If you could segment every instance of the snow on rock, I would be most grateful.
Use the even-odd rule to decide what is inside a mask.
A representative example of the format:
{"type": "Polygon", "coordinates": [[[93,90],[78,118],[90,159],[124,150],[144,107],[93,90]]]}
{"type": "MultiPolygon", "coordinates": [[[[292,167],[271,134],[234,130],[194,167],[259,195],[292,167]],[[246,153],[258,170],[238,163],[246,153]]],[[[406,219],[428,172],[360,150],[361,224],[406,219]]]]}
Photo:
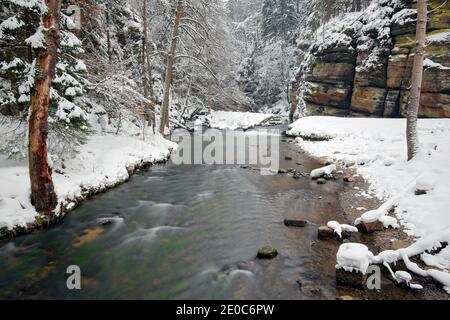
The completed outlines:
{"type": "MultiPolygon", "coordinates": [[[[59,202],[65,204],[68,208],[73,207],[73,200],[78,199],[86,189],[104,190],[125,181],[130,177],[126,167],[137,165],[143,161],[151,163],[166,160],[170,155],[171,151],[177,148],[176,144],[164,139],[160,134],[147,136],[145,141],[134,137],[110,135],[105,136],[95,135],[91,136],[86,144],[82,146],[75,157],[66,159],[63,174],[53,173],[54,182],[59,202]]],[[[0,228],[5,227],[11,229],[17,226],[25,226],[36,219],[37,215],[29,199],[30,188],[27,163],[23,162],[14,166],[5,165],[6,161],[0,161],[0,228]]]]}
{"type": "Polygon", "coordinates": [[[382,223],[385,228],[391,228],[396,229],[400,228],[400,226],[396,218],[385,215],[382,215],[378,220],[382,223]]]}
{"type": "Polygon", "coordinates": [[[435,267],[442,270],[447,270],[446,265],[447,267],[450,263],[450,246],[447,246],[447,247],[443,249],[438,253],[433,255],[428,253],[423,253],[421,256],[422,261],[424,261],[428,266],[435,267]]]}
{"type": "Polygon", "coordinates": [[[336,165],[332,164],[324,167],[313,170],[310,174],[311,178],[315,179],[328,175],[335,173],[337,169],[336,165]]]}
{"type": "Polygon", "coordinates": [[[435,68],[445,70],[450,70],[450,67],[445,66],[432,60],[428,58],[425,58],[423,63],[425,68],[435,68]]]}
{"type": "Polygon", "coordinates": [[[435,187],[436,181],[434,176],[433,175],[429,175],[425,174],[417,178],[416,183],[416,190],[419,190],[427,192],[432,191],[435,187]]]}
{"type": "Polygon", "coordinates": [[[374,210],[369,211],[365,213],[355,220],[355,225],[358,225],[362,223],[368,224],[373,223],[377,221],[379,221],[383,224],[384,228],[388,228],[390,227],[395,229],[400,228],[400,226],[396,218],[388,216],[387,214],[388,214],[387,210],[383,210],[383,206],[379,208],[374,210]]]}
{"type": "MultiPolygon", "coordinates": [[[[416,238],[416,242],[405,250],[403,255],[397,251],[383,252],[374,258],[374,263],[393,263],[405,256],[410,257],[421,254],[425,263],[443,270],[450,269],[450,249],[444,249],[435,255],[424,254],[425,251],[441,248],[443,243],[450,243],[450,216],[447,211],[450,206],[450,168],[448,164],[450,160],[450,119],[418,119],[418,131],[420,146],[419,154],[411,161],[407,162],[406,147],[406,119],[348,118],[326,117],[304,117],[292,124],[288,133],[300,137],[295,140],[309,154],[316,157],[324,157],[329,161],[347,163],[370,184],[370,192],[385,203],[377,210],[366,213],[356,222],[381,220],[385,226],[397,227],[401,225],[406,233],[416,238]],[[331,137],[327,140],[311,141],[301,138],[303,136],[314,136],[331,137]],[[396,222],[386,214],[395,206],[396,222]],[[416,188],[425,190],[427,194],[415,195],[416,188]]],[[[426,273],[411,262],[408,267],[422,274],[426,273]]]]}
{"type": "Polygon", "coordinates": [[[450,273],[432,269],[431,269],[427,271],[428,275],[434,279],[436,281],[440,283],[444,286],[444,290],[449,294],[450,294],[450,273]]]}
{"type": "Polygon", "coordinates": [[[259,125],[273,117],[273,114],[268,114],[244,112],[213,111],[208,117],[211,128],[225,130],[249,129],[259,125]]]}
{"type": "Polygon", "coordinates": [[[410,283],[409,286],[411,289],[416,290],[422,290],[423,288],[423,286],[419,284],[410,283]]]}
{"type": "Polygon", "coordinates": [[[336,268],[341,268],[349,272],[358,271],[364,274],[366,273],[373,255],[369,250],[367,246],[357,243],[346,243],[341,245],[338,251],[337,256],[337,263],[336,268]]]}
{"type": "Polygon", "coordinates": [[[362,222],[366,223],[370,223],[378,221],[384,216],[385,216],[386,213],[378,209],[377,209],[366,212],[367,213],[362,214],[360,218],[356,219],[355,224],[358,224],[362,222]]]}
{"type": "Polygon", "coordinates": [[[340,224],[339,222],[335,221],[329,221],[327,224],[327,226],[331,229],[333,229],[336,234],[341,238],[342,238],[342,232],[358,232],[358,230],[356,227],[348,225],[349,224],[340,224]]]}
{"type": "MultiPolygon", "coordinates": [[[[395,205],[397,218],[408,234],[417,237],[423,237],[445,229],[450,229],[450,217],[447,213],[450,206],[450,184],[446,183],[450,178],[450,145],[449,141],[450,131],[450,119],[419,119],[418,126],[420,145],[420,152],[414,160],[408,162],[406,152],[406,119],[348,118],[325,117],[304,117],[295,122],[288,133],[297,136],[320,135],[333,138],[331,140],[317,141],[308,141],[301,138],[296,139],[297,143],[308,153],[316,157],[325,157],[332,162],[355,159],[354,169],[370,184],[370,190],[373,195],[386,202],[395,199],[389,206],[395,205]],[[434,185],[433,190],[422,196],[415,196],[414,191],[416,184],[422,185],[424,181],[429,185],[434,185]],[[386,159],[396,159],[389,167],[385,165],[386,159]],[[364,164],[358,164],[356,159],[365,158],[364,164]]],[[[386,206],[383,209],[384,213],[390,209],[386,206]]]]}
{"type": "Polygon", "coordinates": [[[412,278],[412,277],[408,272],[404,271],[396,271],[395,274],[395,280],[399,283],[404,283],[408,284],[411,282],[412,278]]]}
{"type": "MultiPolygon", "coordinates": [[[[386,250],[375,256],[371,259],[371,263],[376,264],[383,264],[392,272],[388,264],[395,263],[400,260],[403,260],[407,268],[414,273],[424,277],[431,277],[436,281],[442,284],[445,290],[450,294],[450,274],[447,270],[445,265],[441,264],[438,266],[445,271],[433,269],[424,270],[408,258],[416,256],[428,250],[435,250],[441,248],[446,243],[450,243],[450,229],[446,229],[422,238],[420,239],[410,246],[406,248],[395,250],[386,250]]],[[[431,262],[428,259],[435,263],[437,259],[429,258],[434,256],[425,252],[421,257],[425,263],[431,262]]],[[[438,257],[439,261],[442,262],[442,258],[448,258],[448,251],[445,253],[446,247],[439,252],[438,257]]],[[[420,289],[421,285],[411,285],[410,287],[414,289],[420,289]]],[[[394,274],[392,274],[394,278],[396,278],[394,274]]]]}
{"type": "Polygon", "coordinates": [[[426,43],[438,43],[445,42],[450,40],[450,31],[446,31],[442,32],[439,32],[435,34],[431,35],[427,35],[426,41],[428,42],[426,43]]]}
{"type": "Polygon", "coordinates": [[[424,287],[419,284],[417,284],[411,283],[412,279],[412,278],[411,274],[405,271],[396,271],[394,275],[395,280],[396,280],[398,284],[404,283],[410,288],[416,290],[420,290],[424,287]]]}

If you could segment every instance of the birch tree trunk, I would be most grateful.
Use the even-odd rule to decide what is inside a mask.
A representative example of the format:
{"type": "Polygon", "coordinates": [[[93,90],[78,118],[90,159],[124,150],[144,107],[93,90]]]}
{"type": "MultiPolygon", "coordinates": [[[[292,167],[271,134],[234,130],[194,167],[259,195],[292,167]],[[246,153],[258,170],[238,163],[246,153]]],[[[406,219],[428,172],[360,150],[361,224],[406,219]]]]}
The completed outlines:
{"type": "Polygon", "coordinates": [[[53,216],[53,211],[57,205],[57,198],[52,179],[52,172],[48,164],[47,135],[48,137],[48,111],[52,81],[54,77],[55,67],[57,60],[57,52],[60,42],[60,14],[61,4],[60,0],[45,0],[48,10],[43,17],[44,34],[46,47],[39,49],[36,64],[36,74],[37,74],[31,94],[31,102],[29,124],[29,171],[31,186],[31,201],[37,212],[44,213],[51,219],[53,216]]]}
{"type": "Polygon", "coordinates": [[[416,34],[416,50],[414,58],[414,62],[412,71],[410,97],[407,109],[407,130],[406,134],[407,138],[407,145],[408,161],[412,159],[417,153],[419,147],[417,125],[418,113],[420,105],[420,101],[423,73],[423,65],[425,49],[425,42],[427,23],[427,0],[418,0],[418,12],[416,34]]]}
{"type": "Polygon", "coordinates": [[[174,21],[174,25],[170,50],[168,54],[168,58],[166,74],[165,83],[164,95],[161,112],[161,116],[160,133],[164,134],[166,126],[168,125],[169,119],[169,101],[171,84],[173,77],[173,67],[177,44],[177,40],[180,22],[181,17],[183,9],[183,0],[178,0],[174,21]]]}

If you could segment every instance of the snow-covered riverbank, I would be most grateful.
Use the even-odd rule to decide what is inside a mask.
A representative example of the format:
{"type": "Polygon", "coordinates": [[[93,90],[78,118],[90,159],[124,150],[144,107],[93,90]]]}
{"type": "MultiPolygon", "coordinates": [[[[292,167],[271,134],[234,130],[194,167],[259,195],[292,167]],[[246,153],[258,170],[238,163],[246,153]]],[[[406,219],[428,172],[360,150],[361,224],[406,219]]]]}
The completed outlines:
{"type": "Polygon", "coordinates": [[[227,130],[236,130],[241,129],[246,130],[262,124],[274,117],[274,114],[253,113],[247,112],[239,112],[217,111],[213,111],[212,113],[200,121],[205,121],[209,122],[210,127],[214,129],[227,130]]]}
{"type": "MultiPolygon", "coordinates": [[[[170,156],[171,150],[176,149],[176,144],[165,139],[158,134],[147,136],[145,142],[141,138],[122,135],[110,135],[96,135],[90,136],[88,142],[80,148],[79,152],[72,158],[65,159],[63,167],[54,168],[53,177],[59,202],[69,209],[82,199],[86,194],[100,192],[126,181],[130,176],[129,172],[133,171],[136,167],[166,160],[170,156]]],[[[38,216],[29,200],[29,182],[28,167],[26,161],[17,162],[3,159],[0,162],[0,228],[11,230],[17,226],[24,227],[35,221],[38,216]]]]}
{"type": "MultiPolygon", "coordinates": [[[[435,234],[450,234],[450,216],[447,211],[450,206],[450,166],[450,119],[427,119],[419,120],[419,136],[421,148],[420,154],[413,161],[407,162],[406,151],[406,119],[347,118],[325,117],[304,117],[293,124],[288,134],[298,136],[296,141],[306,152],[316,157],[324,157],[329,161],[338,161],[345,165],[354,167],[359,174],[371,184],[371,194],[356,192],[355,196],[375,196],[384,201],[396,198],[396,215],[407,234],[419,239],[435,234]],[[410,190],[404,190],[411,186],[410,190]]],[[[445,270],[450,268],[450,250],[446,248],[436,255],[423,254],[422,259],[428,264],[445,270]]]]}

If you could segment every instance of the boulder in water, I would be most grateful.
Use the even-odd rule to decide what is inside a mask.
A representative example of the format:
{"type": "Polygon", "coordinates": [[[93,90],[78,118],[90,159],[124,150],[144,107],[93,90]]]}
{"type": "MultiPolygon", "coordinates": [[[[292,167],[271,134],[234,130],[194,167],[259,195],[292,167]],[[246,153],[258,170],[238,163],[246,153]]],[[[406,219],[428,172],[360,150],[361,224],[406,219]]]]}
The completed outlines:
{"type": "Polygon", "coordinates": [[[262,259],[271,259],[275,258],[278,254],[277,250],[275,248],[268,246],[267,246],[260,249],[257,254],[257,258],[262,259]]]}

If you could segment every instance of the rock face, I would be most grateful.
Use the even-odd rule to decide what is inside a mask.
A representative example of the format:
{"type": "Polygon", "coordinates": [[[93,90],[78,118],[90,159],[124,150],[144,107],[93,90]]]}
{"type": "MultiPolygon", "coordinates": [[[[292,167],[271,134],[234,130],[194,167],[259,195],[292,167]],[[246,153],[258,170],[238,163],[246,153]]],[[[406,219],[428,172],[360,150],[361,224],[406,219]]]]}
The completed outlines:
{"type": "MultiPolygon", "coordinates": [[[[310,48],[309,57],[305,61],[299,72],[303,73],[301,79],[302,84],[297,86],[303,89],[300,95],[303,99],[306,115],[320,114],[324,115],[351,116],[404,117],[409,95],[410,80],[415,47],[416,4],[410,0],[393,1],[375,0],[363,15],[350,15],[338,22],[340,26],[331,31],[310,48]]],[[[450,117],[450,1],[430,0],[429,5],[430,10],[427,37],[426,57],[420,110],[418,114],[422,117],[450,117]]]]}

